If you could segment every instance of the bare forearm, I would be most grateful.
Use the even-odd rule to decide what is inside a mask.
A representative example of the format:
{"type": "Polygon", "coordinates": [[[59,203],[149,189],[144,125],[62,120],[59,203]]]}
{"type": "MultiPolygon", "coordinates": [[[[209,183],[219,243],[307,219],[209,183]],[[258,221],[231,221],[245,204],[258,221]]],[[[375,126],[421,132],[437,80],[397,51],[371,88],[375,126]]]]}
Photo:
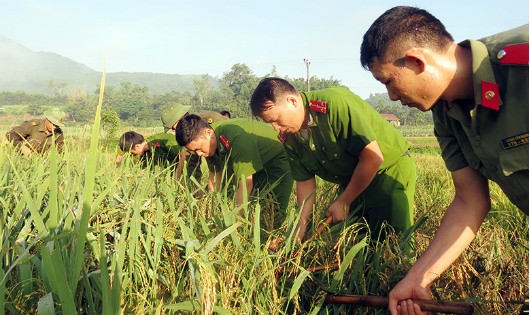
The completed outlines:
{"type": "Polygon", "coordinates": [[[297,200],[298,206],[301,207],[301,212],[300,217],[297,228],[298,228],[298,235],[301,240],[304,237],[308,224],[312,214],[314,204],[316,200],[315,194],[315,190],[316,184],[314,178],[307,181],[301,182],[297,182],[296,186],[297,200]]]}
{"type": "Polygon", "coordinates": [[[461,171],[458,171],[453,174],[453,179],[455,183],[456,194],[455,198],[447,209],[443,217],[440,225],[431,243],[425,252],[411,269],[407,276],[411,275],[416,278],[414,282],[418,283],[422,286],[429,286],[435,278],[447,269],[461,254],[466,249],[476,236],[479,230],[481,225],[490,209],[490,202],[488,190],[487,180],[473,170],[468,168],[461,171]]]}

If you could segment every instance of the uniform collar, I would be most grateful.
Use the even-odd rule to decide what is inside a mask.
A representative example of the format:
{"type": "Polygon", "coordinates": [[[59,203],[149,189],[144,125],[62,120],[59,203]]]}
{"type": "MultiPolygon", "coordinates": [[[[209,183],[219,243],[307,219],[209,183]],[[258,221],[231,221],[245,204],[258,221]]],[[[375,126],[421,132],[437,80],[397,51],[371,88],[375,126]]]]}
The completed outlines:
{"type": "Polygon", "coordinates": [[[500,98],[499,91],[489,56],[487,48],[482,42],[474,40],[466,40],[458,44],[461,45],[459,46],[470,48],[472,53],[472,60],[473,82],[475,104],[491,108],[491,106],[502,106],[502,101],[500,98]]]}
{"type": "Polygon", "coordinates": [[[306,92],[303,92],[299,94],[301,94],[303,102],[304,102],[304,106],[306,118],[305,117],[304,125],[307,121],[307,128],[313,127],[317,126],[316,121],[316,114],[310,109],[309,104],[310,104],[309,99],[306,92]]]}

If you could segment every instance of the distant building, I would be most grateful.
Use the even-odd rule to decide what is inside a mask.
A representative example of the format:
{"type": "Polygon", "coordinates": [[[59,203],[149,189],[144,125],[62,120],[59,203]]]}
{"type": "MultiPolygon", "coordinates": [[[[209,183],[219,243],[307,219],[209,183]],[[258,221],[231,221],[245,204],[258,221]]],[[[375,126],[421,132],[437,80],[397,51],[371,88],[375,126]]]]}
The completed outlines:
{"type": "Polygon", "coordinates": [[[397,127],[399,127],[401,124],[399,118],[393,114],[381,114],[381,115],[385,120],[389,122],[393,125],[397,127]]]}

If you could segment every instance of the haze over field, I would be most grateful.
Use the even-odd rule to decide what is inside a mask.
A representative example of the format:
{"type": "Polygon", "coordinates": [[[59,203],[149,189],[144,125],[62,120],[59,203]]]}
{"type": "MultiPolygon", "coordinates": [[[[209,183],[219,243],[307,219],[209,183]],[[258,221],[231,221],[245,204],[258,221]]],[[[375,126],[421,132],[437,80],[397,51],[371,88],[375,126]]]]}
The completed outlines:
{"type": "MultiPolygon", "coordinates": [[[[358,55],[362,36],[374,19],[389,8],[398,5],[410,5],[425,8],[442,20],[456,41],[472,38],[478,38],[528,23],[528,0],[516,0],[504,2],[488,0],[457,1],[453,0],[436,2],[387,0],[374,2],[370,1],[333,0],[329,1],[286,1],[274,0],[266,2],[237,0],[228,2],[211,0],[185,1],[156,0],[152,1],[106,1],[98,0],[87,2],[56,0],[50,1],[21,0],[0,2],[0,34],[35,52],[51,52],[73,60],[80,71],[74,78],[84,78],[93,74],[84,67],[100,72],[106,59],[108,73],[125,72],[208,75],[219,78],[236,63],[244,63],[259,76],[267,75],[275,65],[278,75],[298,78],[307,76],[303,58],[309,58],[311,75],[339,80],[362,97],[367,98],[369,94],[385,92],[384,87],[373,79],[369,73],[361,68],[358,55]]],[[[24,67],[7,59],[0,59],[0,69],[11,69],[11,75],[24,67]]],[[[40,68],[44,72],[60,74],[59,63],[50,62],[50,68],[40,68]]],[[[152,81],[153,77],[145,77],[144,81],[152,81]]],[[[109,83],[114,79],[110,74],[109,83]]]]}

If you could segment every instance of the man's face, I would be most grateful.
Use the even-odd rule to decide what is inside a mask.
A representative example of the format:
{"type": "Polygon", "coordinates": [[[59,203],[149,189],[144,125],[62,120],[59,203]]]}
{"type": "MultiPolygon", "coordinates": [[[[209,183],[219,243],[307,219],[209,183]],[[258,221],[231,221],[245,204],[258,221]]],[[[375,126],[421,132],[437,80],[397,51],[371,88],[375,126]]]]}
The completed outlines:
{"type": "Polygon", "coordinates": [[[216,151],[217,147],[217,141],[214,133],[212,129],[204,129],[194,140],[190,142],[186,145],[186,149],[191,152],[193,152],[199,156],[204,157],[210,157],[214,155],[216,151]]]}
{"type": "Polygon", "coordinates": [[[416,64],[410,60],[405,60],[403,66],[399,66],[394,63],[380,63],[376,60],[370,70],[375,79],[384,84],[387,90],[390,99],[394,101],[399,101],[404,105],[410,107],[414,107],[422,111],[429,111],[439,99],[440,93],[438,93],[435,81],[428,79],[431,77],[427,71],[420,71],[416,64]]]}
{"type": "Polygon", "coordinates": [[[145,153],[145,149],[147,146],[147,141],[142,142],[144,143],[134,145],[131,149],[130,152],[131,154],[141,156],[145,153]]]}
{"type": "Polygon", "coordinates": [[[294,96],[287,96],[283,97],[280,97],[276,102],[268,101],[264,104],[267,109],[259,116],[264,121],[271,124],[275,130],[281,133],[287,132],[288,133],[297,133],[301,128],[305,119],[305,111],[303,102],[301,98],[294,96]]]}

